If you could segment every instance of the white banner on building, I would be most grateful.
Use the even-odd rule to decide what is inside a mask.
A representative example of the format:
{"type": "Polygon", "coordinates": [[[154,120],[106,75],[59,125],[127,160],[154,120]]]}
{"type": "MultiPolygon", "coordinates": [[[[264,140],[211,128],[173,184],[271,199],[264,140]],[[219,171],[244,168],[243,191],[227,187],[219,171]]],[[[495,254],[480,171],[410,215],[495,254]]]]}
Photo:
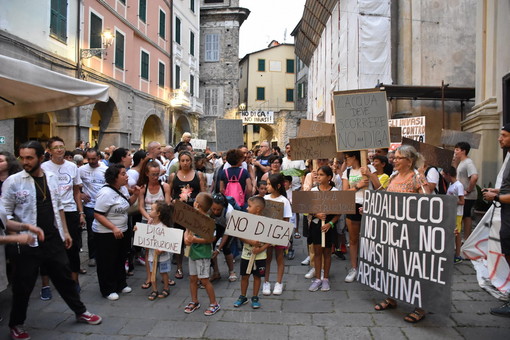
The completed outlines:
{"type": "Polygon", "coordinates": [[[424,143],[425,141],[425,128],[426,116],[419,116],[417,117],[413,117],[397,119],[389,119],[389,127],[401,127],[402,137],[404,137],[418,141],[424,143]]]}
{"type": "Polygon", "coordinates": [[[244,124],[274,124],[274,111],[242,111],[241,114],[242,120],[244,124]]]}

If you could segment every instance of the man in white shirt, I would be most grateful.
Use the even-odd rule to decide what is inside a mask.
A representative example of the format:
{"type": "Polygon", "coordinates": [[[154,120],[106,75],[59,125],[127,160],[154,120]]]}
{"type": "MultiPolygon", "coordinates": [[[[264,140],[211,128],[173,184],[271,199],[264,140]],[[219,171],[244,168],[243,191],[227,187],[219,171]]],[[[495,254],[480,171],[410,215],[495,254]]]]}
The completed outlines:
{"type": "MultiPolygon", "coordinates": [[[[281,170],[284,171],[290,169],[294,169],[302,171],[306,168],[305,164],[303,160],[292,160],[291,155],[291,147],[290,143],[287,143],[285,147],[285,151],[287,156],[282,159],[282,161],[281,170]]],[[[298,190],[301,188],[301,177],[299,176],[292,176],[293,180],[292,181],[292,189],[293,191],[298,190]]]]}
{"type": "Polygon", "coordinates": [[[78,169],[80,178],[82,182],[82,192],[81,197],[83,201],[83,210],[85,215],[87,230],[87,238],[89,262],[88,263],[89,267],[93,267],[96,265],[95,260],[95,249],[94,234],[92,231],[92,224],[94,220],[94,211],[95,203],[98,191],[105,185],[105,179],[104,175],[107,168],[103,163],[99,161],[99,153],[97,149],[89,149],[86,153],[88,164],[83,165],[78,169]]]}

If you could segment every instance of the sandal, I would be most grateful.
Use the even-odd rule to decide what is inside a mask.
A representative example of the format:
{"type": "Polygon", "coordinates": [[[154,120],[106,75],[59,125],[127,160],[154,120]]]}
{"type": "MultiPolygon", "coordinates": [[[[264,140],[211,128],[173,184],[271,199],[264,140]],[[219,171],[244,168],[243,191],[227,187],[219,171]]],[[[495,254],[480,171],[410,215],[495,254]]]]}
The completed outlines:
{"type": "Polygon", "coordinates": [[[142,289],[147,289],[151,287],[152,286],[152,282],[144,282],[141,286],[142,289]]]}
{"type": "Polygon", "coordinates": [[[374,306],[374,309],[378,311],[382,311],[388,309],[396,308],[397,306],[397,305],[396,301],[390,298],[386,298],[386,299],[378,303],[374,306]]]}
{"type": "Polygon", "coordinates": [[[165,298],[169,296],[170,294],[170,293],[169,289],[163,289],[162,292],[157,295],[158,298],[165,298]]]}
{"type": "Polygon", "coordinates": [[[183,279],[183,273],[181,269],[177,269],[175,276],[176,279],[183,279]]]}
{"type": "Polygon", "coordinates": [[[221,275],[218,273],[214,273],[210,279],[210,282],[215,282],[213,281],[219,280],[221,279],[221,275]]]}
{"type": "Polygon", "coordinates": [[[210,304],[209,306],[204,313],[204,315],[209,316],[213,315],[220,310],[220,305],[218,304],[210,304]]]}
{"type": "Polygon", "coordinates": [[[169,286],[175,286],[176,284],[177,283],[173,280],[169,279],[169,284],[168,282],[169,286]]]}
{"type": "Polygon", "coordinates": [[[199,302],[195,302],[191,301],[193,302],[189,302],[187,306],[185,307],[184,312],[188,314],[189,314],[200,308],[200,304],[199,302]]]}
{"type": "Polygon", "coordinates": [[[229,282],[233,282],[237,281],[238,277],[236,276],[235,272],[231,272],[229,278],[228,277],[229,282]]]}
{"type": "Polygon", "coordinates": [[[148,300],[153,301],[159,296],[159,293],[156,291],[152,291],[148,297],[148,300]]]}
{"type": "Polygon", "coordinates": [[[298,232],[297,231],[294,235],[295,240],[296,239],[300,239],[301,238],[301,234],[298,232]]]}
{"type": "Polygon", "coordinates": [[[417,308],[415,308],[415,310],[404,317],[404,321],[411,323],[416,323],[424,319],[426,315],[426,313],[424,310],[417,308]]]}

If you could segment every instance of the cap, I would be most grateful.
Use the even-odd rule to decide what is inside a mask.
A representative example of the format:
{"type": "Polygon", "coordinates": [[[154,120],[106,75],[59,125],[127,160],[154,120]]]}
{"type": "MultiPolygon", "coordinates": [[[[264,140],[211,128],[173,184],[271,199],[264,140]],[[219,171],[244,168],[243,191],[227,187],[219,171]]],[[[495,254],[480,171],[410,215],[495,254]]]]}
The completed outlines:
{"type": "Polygon", "coordinates": [[[506,123],[502,128],[502,130],[509,132],[510,132],[510,123],[506,123]]]}

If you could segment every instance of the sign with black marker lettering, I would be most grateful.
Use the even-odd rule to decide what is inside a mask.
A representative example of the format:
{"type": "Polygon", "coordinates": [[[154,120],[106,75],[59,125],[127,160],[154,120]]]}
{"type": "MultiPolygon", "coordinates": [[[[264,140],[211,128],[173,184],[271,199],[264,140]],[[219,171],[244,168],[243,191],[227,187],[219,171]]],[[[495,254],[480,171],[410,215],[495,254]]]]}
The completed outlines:
{"type": "Polygon", "coordinates": [[[363,213],[359,244],[359,259],[357,280],[362,283],[384,294],[429,311],[448,314],[451,306],[451,291],[454,249],[453,250],[457,200],[455,196],[443,195],[423,195],[366,190],[364,194],[363,213]]]}
{"type": "Polygon", "coordinates": [[[334,158],[337,156],[335,136],[330,134],[329,136],[325,136],[307,137],[290,139],[289,142],[291,146],[291,155],[292,159],[296,160],[315,159],[323,159],[334,158]]]}
{"type": "Polygon", "coordinates": [[[177,200],[174,204],[174,213],[173,218],[174,222],[190,230],[201,237],[208,239],[213,239],[214,235],[215,227],[215,223],[213,219],[201,213],[196,209],[183,202],[177,200]]]}
{"type": "Polygon", "coordinates": [[[226,151],[231,149],[236,148],[240,145],[244,144],[243,133],[243,124],[241,119],[218,119],[215,121],[216,127],[216,151],[226,151]]]}
{"type": "Polygon", "coordinates": [[[262,213],[263,216],[274,219],[283,220],[284,212],[284,204],[285,203],[276,201],[270,200],[265,200],[265,207],[262,213]]]}
{"type": "Polygon", "coordinates": [[[174,228],[169,228],[165,226],[140,223],[137,223],[133,243],[136,246],[164,251],[173,253],[180,254],[181,250],[183,235],[183,230],[174,228]]]}
{"type": "Polygon", "coordinates": [[[334,124],[332,124],[310,120],[301,119],[300,124],[298,130],[297,137],[308,137],[325,136],[334,135],[335,131],[334,124]]]}
{"type": "Polygon", "coordinates": [[[272,244],[273,245],[288,246],[294,227],[292,223],[281,220],[278,220],[234,210],[231,215],[226,225],[225,234],[246,239],[272,244]]]}
{"type": "Polygon", "coordinates": [[[389,148],[390,144],[386,92],[377,90],[357,90],[353,91],[348,91],[334,92],[333,101],[333,107],[335,115],[335,122],[337,149],[339,151],[345,151],[375,149],[380,148],[389,148]]]}
{"type": "Polygon", "coordinates": [[[295,213],[315,213],[338,214],[356,214],[355,199],[355,191],[294,191],[292,197],[292,211],[295,213]]]}

